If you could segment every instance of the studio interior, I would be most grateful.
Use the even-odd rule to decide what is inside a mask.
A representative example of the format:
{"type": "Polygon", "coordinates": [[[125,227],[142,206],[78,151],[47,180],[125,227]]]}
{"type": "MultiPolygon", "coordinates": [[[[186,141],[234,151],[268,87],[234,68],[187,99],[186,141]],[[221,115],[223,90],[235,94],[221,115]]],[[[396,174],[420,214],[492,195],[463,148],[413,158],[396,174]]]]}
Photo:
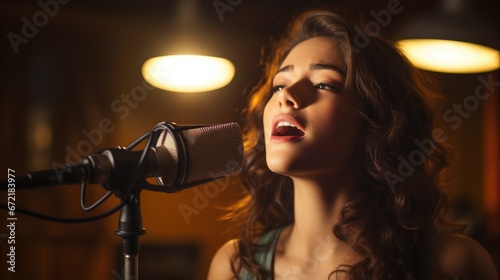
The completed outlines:
{"type": "MultiPolygon", "coordinates": [[[[496,0],[374,0],[307,1],[303,0],[126,0],[122,1],[72,0],[3,0],[0,4],[1,55],[0,96],[0,124],[1,178],[19,178],[29,172],[41,170],[58,170],[105,149],[129,146],[163,122],[181,125],[242,123],[242,114],[250,91],[262,74],[261,56],[290,19],[301,11],[325,5],[351,7],[363,15],[367,23],[363,40],[379,35],[395,42],[402,39],[423,38],[428,31],[431,40],[439,31],[432,20],[445,19],[451,14],[464,17],[457,22],[450,20],[444,36],[463,36],[463,41],[488,46],[494,55],[478,66],[427,68],[432,66],[414,63],[438,79],[445,100],[441,114],[445,123],[446,142],[453,147],[454,155],[449,171],[447,187],[449,217],[468,226],[464,233],[480,242],[488,251],[500,271],[500,27],[500,3],[496,0]],[[182,61],[172,69],[153,59],[180,54],[222,58],[207,69],[198,69],[203,63],[182,61]],[[417,28],[423,21],[430,21],[426,27],[417,28]],[[162,78],[171,78],[168,85],[162,78]]],[[[14,190],[0,192],[0,203],[6,206],[0,210],[0,279],[103,279],[122,280],[126,269],[119,227],[120,211],[109,212],[121,204],[121,197],[99,184],[85,184],[83,200],[81,182],[24,189],[20,185],[14,190]],[[82,219],[84,222],[57,222],[27,215],[26,210],[50,217],[82,219]],[[15,240],[14,260],[15,272],[10,271],[12,257],[11,240],[15,240]],[[97,207],[84,211],[81,204],[87,207],[105,197],[97,207]],[[9,196],[15,196],[15,204],[10,204],[9,196]],[[99,219],[90,219],[104,213],[108,215],[99,219]]],[[[140,217],[144,230],[138,238],[138,273],[141,279],[164,279],[185,280],[206,279],[211,259],[220,246],[236,236],[231,221],[223,219],[230,206],[246,195],[239,176],[230,172],[228,176],[194,186],[170,192],[144,189],[140,194],[140,217]]],[[[135,149],[145,149],[147,137],[135,149]]],[[[452,61],[462,57],[456,53],[452,61]]]]}

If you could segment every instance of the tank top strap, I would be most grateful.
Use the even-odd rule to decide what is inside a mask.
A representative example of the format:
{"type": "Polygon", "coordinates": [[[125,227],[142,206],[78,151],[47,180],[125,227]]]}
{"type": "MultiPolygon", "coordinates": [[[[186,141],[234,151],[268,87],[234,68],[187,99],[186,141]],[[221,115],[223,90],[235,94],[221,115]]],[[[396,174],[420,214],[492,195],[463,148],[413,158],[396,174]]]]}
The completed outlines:
{"type": "MultiPolygon", "coordinates": [[[[261,236],[261,237],[257,243],[256,251],[254,255],[257,262],[267,271],[272,275],[273,271],[274,255],[277,243],[278,240],[283,228],[278,228],[268,232],[261,236]]],[[[255,276],[248,271],[244,268],[242,268],[241,273],[241,280],[256,280],[255,276]]]]}

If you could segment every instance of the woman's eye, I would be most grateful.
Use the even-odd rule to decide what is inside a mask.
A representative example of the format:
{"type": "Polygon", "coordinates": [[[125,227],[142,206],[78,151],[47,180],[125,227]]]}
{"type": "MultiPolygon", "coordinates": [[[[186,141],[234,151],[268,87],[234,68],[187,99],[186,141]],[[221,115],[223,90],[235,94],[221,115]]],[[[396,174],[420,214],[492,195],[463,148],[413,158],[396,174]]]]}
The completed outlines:
{"type": "Polygon", "coordinates": [[[340,92],[341,90],[341,86],[337,84],[323,83],[317,83],[319,84],[315,84],[314,88],[317,89],[327,90],[335,92],[340,92]]]}
{"type": "Polygon", "coordinates": [[[272,89],[272,93],[275,93],[282,90],[282,89],[286,87],[283,85],[275,85],[277,86],[273,86],[272,89]]]}

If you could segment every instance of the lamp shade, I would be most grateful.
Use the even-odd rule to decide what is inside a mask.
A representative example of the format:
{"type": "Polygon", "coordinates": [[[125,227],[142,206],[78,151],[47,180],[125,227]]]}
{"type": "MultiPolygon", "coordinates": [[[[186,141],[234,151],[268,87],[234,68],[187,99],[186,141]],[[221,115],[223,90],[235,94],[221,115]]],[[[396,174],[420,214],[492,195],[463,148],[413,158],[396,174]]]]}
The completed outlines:
{"type": "Polygon", "coordinates": [[[235,72],[235,66],[229,59],[221,58],[227,54],[225,43],[229,40],[222,38],[218,29],[219,26],[214,24],[199,12],[201,1],[197,0],[178,0],[176,10],[170,22],[164,31],[163,35],[159,35],[158,38],[164,38],[168,41],[158,45],[167,46],[145,61],[142,66],[141,72],[145,80],[154,87],[167,91],[180,92],[203,92],[216,90],[229,84],[233,79],[235,72]]]}
{"type": "Polygon", "coordinates": [[[399,30],[397,44],[415,66],[422,69],[439,72],[458,73],[476,73],[492,71],[500,68],[500,37],[497,25],[490,23],[472,14],[461,13],[447,13],[443,11],[423,14],[407,21],[399,30]]]}

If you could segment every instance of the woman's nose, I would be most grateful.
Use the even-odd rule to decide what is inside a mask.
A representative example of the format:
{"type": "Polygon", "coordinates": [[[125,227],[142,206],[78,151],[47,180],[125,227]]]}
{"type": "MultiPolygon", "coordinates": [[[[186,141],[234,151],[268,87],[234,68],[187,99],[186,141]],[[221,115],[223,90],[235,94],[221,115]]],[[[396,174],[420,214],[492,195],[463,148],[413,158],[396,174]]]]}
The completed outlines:
{"type": "Polygon", "coordinates": [[[287,107],[295,109],[298,109],[302,106],[301,101],[299,96],[298,89],[293,86],[290,86],[283,89],[277,93],[278,97],[277,101],[280,108],[285,108],[287,107]]]}

